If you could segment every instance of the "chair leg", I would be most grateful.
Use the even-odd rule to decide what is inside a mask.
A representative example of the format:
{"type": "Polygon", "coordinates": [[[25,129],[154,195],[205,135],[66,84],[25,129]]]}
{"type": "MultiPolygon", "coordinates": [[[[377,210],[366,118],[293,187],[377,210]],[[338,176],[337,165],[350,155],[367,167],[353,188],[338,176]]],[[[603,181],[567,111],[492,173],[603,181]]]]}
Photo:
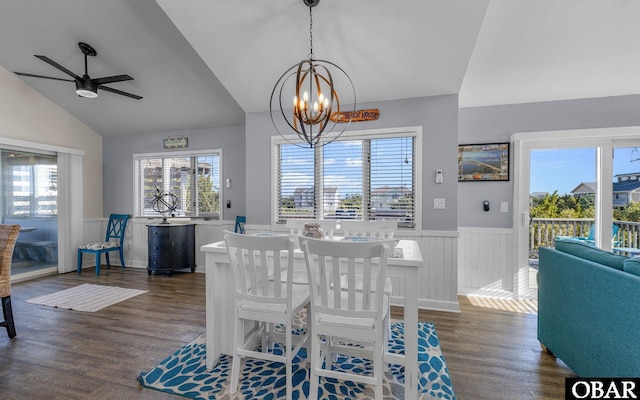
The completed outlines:
{"type": "Polygon", "coordinates": [[[382,343],[383,338],[379,336],[378,338],[379,342],[374,345],[374,349],[375,353],[373,357],[373,361],[374,377],[376,379],[376,383],[374,391],[374,396],[375,400],[383,400],[383,384],[382,386],[384,372],[383,365],[383,358],[384,347],[382,343]]]}
{"type": "Polygon", "coordinates": [[[78,251],[77,260],[77,272],[80,273],[81,273],[82,267],[82,257],[83,259],[82,252],[80,251],[78,251]]]}
{"type": "Polygon", "coordinates": [[[101,257],[100,253],[96,253],[96,275],[99,275],[100,271],[100,263],[101,257]]]}
{"type": "Polygon", "coordinates": [[[244,343],[244,323],[242,319],[237,318],[235,324],[233,357],[232,364],[229,390],[230,394],[236,393],[238,388],[239,375],[242,358],[237,352],[238,347],[244,343]]]}
{"type": "Polygon", "coordinates": [[[321,353],[320,345],[321,347],[320,338],[315,334],[311,336],[311,346],[310,373],[310,383],[309,394],[307,398],[310,400],[317,400],[318,396],[319,382],[320,376],[316,373],[321,366],[320,352],[321,353]]]}
{"type": "Polygon", "coordinates": [[[110,270],[110,252],[105,252],[105,255],[107,266],[110,270]]]}
{"type": "Polygon", "coordinates": [[[119,251],[120,256],[121,266],[123,268],[125,268],[125,264],[124,257],[123,248],[121,247],[119,251]]]}
{"type": "Polygon", "coordinates": [[[292,323],[290,318],[286,323],[285,342],[285,364],[286,386],[286,399],[291,400],[293,399],[292,395],[293,391],[292,378],[292,352],[293,348],[292,343],[292,323]]]}
{"type": "Polygon", "coordinates": [[[10,295],[1,299],[3,311],[4,321],[0,326],[4,326],[6,327],[9,338],[13,338],[16,336],[16,332],[15,327],[12,310],[11,300],[10,295]]]}

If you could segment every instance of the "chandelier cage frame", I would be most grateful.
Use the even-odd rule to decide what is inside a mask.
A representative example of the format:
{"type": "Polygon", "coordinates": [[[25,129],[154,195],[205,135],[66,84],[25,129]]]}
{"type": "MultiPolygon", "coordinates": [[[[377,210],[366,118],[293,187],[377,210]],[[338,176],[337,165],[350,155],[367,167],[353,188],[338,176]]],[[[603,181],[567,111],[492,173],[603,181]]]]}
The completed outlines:
{"type": "Polygon", "coordinates": [[[310,51],[307,59],[303,60],[287,69],[280,77],[272,90],[269,107],[271,119],[274,127],[284,140],[299,147],[315,147],[327,145],[337,139],[350,126],[356,107],[356,94],[352,80],[344,70],[333,62],[315,59],[313,52],[312,17],[312,8],[318,4],[320,0],[302,0],[309,7],[310,29],[310,51]],[[349,120],[339,121],[345,124],[342,130],[334,130],[340,119],[331,120],[332,114],[341,112],[340,99],[334,85],[332,71],[341,73],[351,87],[353,98],[351,111],[349,120]],[[289,84],[294,86],[295,97],[283,100],[283,94],[287,95],[290,89],[285,87],[289,84]],[[284,130],[290,128],[297,136],[285,134],[284,130]],[[285,104],[291,104],[293,99],[293,108],[286,108],[285,104]],[[324,140],[328,133],[332,133],[330,140],[324,140]],[[287,124],[276,121],[281,117],[287,124]],[[273,110],[276,105],[279,110],[273,110]],[[290,80],[295,77],[295,81],[290,80]]]}

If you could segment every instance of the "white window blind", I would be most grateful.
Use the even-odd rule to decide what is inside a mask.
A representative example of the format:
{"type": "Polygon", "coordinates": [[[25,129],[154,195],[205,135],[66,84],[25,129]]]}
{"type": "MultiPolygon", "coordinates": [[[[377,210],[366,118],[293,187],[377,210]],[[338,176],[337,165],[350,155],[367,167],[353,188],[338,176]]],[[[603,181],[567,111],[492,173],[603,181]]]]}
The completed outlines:
{"type": "Polygon", "coordinates": [[[315,168],[315,160],[313,150],[289,144],[283,144],[277,148],[279,171],[279,177],[277,180],[277,209],[278,219],[283,221],[289,218],[314,218],[316,205],[315,200],[315,176],[314,172],[315,168]]]}
{"type": "Polygon", "coordinates": [[[134,155],[135,188],[134,195],[135,216],[161,216],[154,208],[155,199],[157,194],[172,195],[164,198],[167,202],[177,201],[177,207],[173,216],[178,217],[203,217],[215,219],[220,219],[220,173],[221,157],[218,151],[213,151],[207,154],[179,152],[175,153],[140,155],[134,155]]]}
{"type": "Polygon", "coordinates": [[[399,220],[399,226],[413,227],[415,210],[414,193],[415,193],[414,142],[413,137],[401,137],[399,138],[377,139],[369,141],[371,145],[370,154],[370,168],[369,197],[368,202],[370,219],[379,220],[399,220]]]}
{"type": "Polygon", "coordinates": [[[394,134],[356,135],[344,135],[327,145],[311,149],[284,142],[276,144],[276,163],[277,167],[276,188],[276,222],[283,222],[290,218],[377,220],[398,221],[400,227],[413,227],[415,220],[415,195],[416,185],[415,162],[415,135],[410,132],[403,135],[394,134]]]}

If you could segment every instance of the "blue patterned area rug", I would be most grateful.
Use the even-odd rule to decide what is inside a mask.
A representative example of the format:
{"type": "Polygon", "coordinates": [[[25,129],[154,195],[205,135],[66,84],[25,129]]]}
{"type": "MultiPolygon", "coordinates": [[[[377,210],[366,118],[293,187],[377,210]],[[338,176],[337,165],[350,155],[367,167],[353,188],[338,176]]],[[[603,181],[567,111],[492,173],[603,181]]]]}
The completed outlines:
{"type": "MultiPolygon", "coordinates": [[[[255,399],[268,400],[285,398],[284,364],[245,357],[238,392],[232,395],[228,393],[228,380],[230,376],[231,356],[222,356],[220,362],[211,370],[206,370],[206,360],[205,337],[202,335],[176,351],[151,370],[140,374],[139,381],[145,387],[194,399],[255,399]]],[[[456,400],[453,387],[433,323],[419,322],[419,369],[421,373],[419,384],[420,399],[443,399],[456,400]]],[[[353,399],[373,399],[373,390],[366,385],[328,378],[321,378],[319,398],[340,400],[353,399]]],[[[308,373],[305,350],[303,348],[294,359],[293,372],[293,399],[305,399],[309,390],[308,373]]],[[[396,399],[404,399],[404,367],[397,365],[392,365],[387,369],[384,390],[385,398],[396,399]]],[[[404,327],[402,322],[397,322],[392,325],[392,335],[389,348],[390,352],[403,353],[404,349],[403,339],[404,327]]],[[[370,368],[369,361],[351,357],[339,357],[340,367],[346,370],[360,368],[370,368]]],[[[276,345],[275,352],[282,352],[276,345]]]]}

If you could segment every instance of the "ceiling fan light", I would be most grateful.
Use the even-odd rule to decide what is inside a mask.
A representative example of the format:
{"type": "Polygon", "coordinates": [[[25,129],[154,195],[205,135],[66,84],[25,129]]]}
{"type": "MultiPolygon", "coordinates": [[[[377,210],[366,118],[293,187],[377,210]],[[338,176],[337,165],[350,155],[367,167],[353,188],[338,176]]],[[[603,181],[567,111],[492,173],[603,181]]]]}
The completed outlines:
{"type": "Polygon", "coordinates": [[[86,81],[80,81],[76,80],[76,92],[79,96],[87,98],[97,98],[97,85],[93,82],[88,80],[86,81]]]}

